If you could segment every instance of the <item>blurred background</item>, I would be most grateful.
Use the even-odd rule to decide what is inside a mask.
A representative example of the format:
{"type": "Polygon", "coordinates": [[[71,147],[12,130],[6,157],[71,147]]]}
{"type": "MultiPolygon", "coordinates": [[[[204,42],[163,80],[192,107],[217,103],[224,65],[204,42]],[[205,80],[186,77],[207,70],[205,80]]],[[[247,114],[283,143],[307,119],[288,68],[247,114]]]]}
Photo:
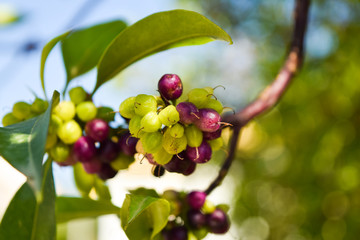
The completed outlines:
{"type": "MultiPolygon", "coordinates": [[[[360,115],[360,46],[358,37],[360,32],[360,5],[358,0],[314,0],[311,7],[310,18],[306,40],[306,60],[302,70],[276,108],[251,122],[243,131],[234,164],[223,184],[209,196],[214,203],[228,203],[231,207],[232,226],[228,234],[221,236],[210,235],[205,239],[279,240],[321,240],[359,239],[360,233],[360,115]]],[[[95,96],[95,105],[107,105],[117,109],[121,101],[128,97],[141,93],[156,94],[157,80],[165,73],[177,73],[184,82],[185,94],[190,88],[221,85],[225,87],[216,89],[215,94],[225,106],[240,109],[253,99],[275,76],[282,64],[291,37],[293,0],[262,1],[258,0],[137,0],[129,1],[121,0],[31,1],[12,0],[0,2],[0,118],[10,111],[16,101],[32,101],[35,94],[43,98],[39,76],[41,49],[47,41],[71,28],[88,26],[116,19],[122,19],[131,24],[155,12],[179,8],[200,12],[226,30],[233,38],[235,44],[229,45],[223,42],[213,42],[205,45],[173,49],[152,56],[132,65],[113,80],[101,87],[95,96]]],[[[205,166],[200,166],[192,176],[184,177],[169,173],[159,179],[151,178],[150,166],[135,164],[108,182],[116,205],[120,206],[128,189],[143,186],[156,189],[160,192],[170,188],[181,190],[204,189],[215,176],[226,152],[218,152],[213,160],[205,166]]],[[[97,220],[75,221],[61,227],[59,239],[126,239],[120,228],[119,221],[113,216],[105,216],[97,220]]],[[[25,178],[0,159],[0,218],[18,187],[24,182],[25,178]]],[[[59,49],[55,47],[47,62],[45,74],[48,96],[55,89],[62,91],[65,83],[65,74],[59,49]]],[[[54,166],[57,193],[63,195],[78,195],[72,179],[71,169],[54,166]]],[[[93,71],[74,80],[69,87],[80,85],[89,91],[94,87],[97,72],[93,71]]]]}

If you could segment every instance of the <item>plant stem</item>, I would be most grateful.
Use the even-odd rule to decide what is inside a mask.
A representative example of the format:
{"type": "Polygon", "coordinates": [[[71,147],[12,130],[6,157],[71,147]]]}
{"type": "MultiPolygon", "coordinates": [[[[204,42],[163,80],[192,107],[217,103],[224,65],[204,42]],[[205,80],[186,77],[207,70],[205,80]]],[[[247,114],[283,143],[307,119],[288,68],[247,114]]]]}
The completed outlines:
{"type": "Polygon", "coordinates": [[[274,107],[279,101],[296,73],[297,73],[301,66],[303,61],[304,39],[308,21],[308,15],[310,3],[311,0],[296,0],[294,12],[294,27],[292,40],[288,54],[282,67],[273,82],[263,90],[257,98],[243,109],[235,114],[226,116],[223,118],[223,122],[227,122],[233,125],[233,133],[230,141],[229,154],[225,160],[218,175],[205,191],[206,194],[210,194],[216,187],[220,185],[227,174],[234,158],[237,147],[237,144],[241,128],[247,124],[252,119],[274,107]]]}

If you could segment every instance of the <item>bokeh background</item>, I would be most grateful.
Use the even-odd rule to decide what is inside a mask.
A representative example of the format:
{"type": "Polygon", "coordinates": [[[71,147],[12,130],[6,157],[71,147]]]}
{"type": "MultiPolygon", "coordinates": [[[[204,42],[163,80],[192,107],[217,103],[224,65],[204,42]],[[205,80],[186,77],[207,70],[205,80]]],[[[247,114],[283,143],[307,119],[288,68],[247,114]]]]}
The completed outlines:
{"type": "MultiPolygon", "coordinates": [[[[228,203],[231,207],[232,229],[224,236],[209,235],[206,239],[284,240],[357,240],[360,235],[360,43],[360,5],[358,0],[314,0],[311,7],[308,31],[306,38],[306,58],[303,68],[279,104],[274,109],[253,121],[243,130],[234,164],[223,185],[213,192],[210,199],[217,204],[228,203]]],[[[119,18],[131,24],[152,13],[179,8],[197,11],[203,14],[226,30],[233,37],[234,45],[228,45],[222,42],[213,42],[205,45],[180,48],[157,54],[132,65],[113,80],[101,87],[95,96],[95,104],[117,107],[126,98],[140,93],[155,94],[157,81],[165,73],[178,73],[184,82],[185,92],[194,87],[223,85],[226,89],[218,88],[214,93],[225,105],[239,110],[253,99],[275,76],[283,61],[291,37],[293,0],[152,0],[92,0],[32,1],[12,0],[0,2],[0,118],[10,111],[13,104],[19,100],[31,101],[35,95],[42,96],[39,77],[40,56],[43,45],[52,38],[71,28],[82,27],[119,18]]],[[[152,178],[149,166],[136,164],[109,182],[115,204],[121,206],[126,190],[141,186],[156,188],[159,192],[169,188],[181,190],[204,189],[215,176],[226,152],[219,152],[207,166],[201,166],[190,178],[169,174],[159,179],[152,178]]],[[[75,221],[59,228],[59,239],[127,239],[122,233],[117,219],[112,215],[95,220],[75,221]]],[[[12,196],[25,178],[0,159],[0,218],[12,196]]],[[[55,89],[62,91],[65,81],[65,75],[59,48],[55,48],[46,65],[46,87],[48,95],[55,89]]],[[[54,166],[58,195],[78,195],[71,174],[71,169],[54,166]]],[[[73,81],[70,87],[80,85],[90,91],[94,86],[97,72],[93,71],[73,81]]]]}

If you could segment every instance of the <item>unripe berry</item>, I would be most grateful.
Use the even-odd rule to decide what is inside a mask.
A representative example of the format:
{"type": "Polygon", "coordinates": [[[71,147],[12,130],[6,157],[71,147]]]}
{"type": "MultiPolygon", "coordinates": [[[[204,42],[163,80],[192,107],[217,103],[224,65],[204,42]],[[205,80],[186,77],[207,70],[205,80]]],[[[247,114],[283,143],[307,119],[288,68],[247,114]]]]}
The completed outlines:
{"type": "Polygon", "coordinates": [[[12,111],[13,114],[17,119],[22,120],[26,119],[30,114],[31,112],[31,105],[25,102],[18,102],[14,104],[12,111]]]}
{"type": "Polygon", "coordinates": [[[140,116],[143,116],[149,112],[156,112],[157,108],[157,102],[155,97],[151,95],[141,94],[140,94],[136,96],[134,104],[135,109],[135,113],[140,116]]]}
{"type": "Polygon", "coordinates": [[[51,149],[56,144],[58,139],[56,134],[54,133],[48,133],[46,141],[45,148],[47,150],[51,149]]]}
{"type": "Polygon", "coordinates": [[[159,118],[159,117],[155,111],[153,113],[152,111],[145,114],[141,120],[140,125],[141,129],[145,132],[154,132],[161,128],[161,122],[159,118]]]}
{"type": "Polygon", "coordinates": [[[65,143],[68,144],[72,144],[76,142],[82,135],[82,131],[81,128],[78,123],[74,120],[70,120],[61,125],[57,132],[58,137],[65,143]]]}
{"type": "Polygon", "coordinates": [[[97,151],[95,145],[95,143],[93,139],[87,136],[82,136],[76,141],[73,147],[73,152],[74,156],[78,161],[83,162],[87,162],[91,161],[94,156],[95,156],[97,151]]]}
{"type": "Polygon", "coordinates": [[[67,145],[63,143],[59,142],[50,150],[50,155],[54,161],[59,162],[64,162],[68,157],[70,153],[70,149],[69,149],[68,145],[67,145]]]}
{"type": "Polygon", "coordinates": [[[217,234],[222,234],[226,233],[229,229],[230,227],[230,223],[228,218],[225,212],[219,209],[217,209],[212,213],[207,215],[207,225],[209,229],[210,232],[217,234]]]}
{"type": "Polygon", "coordinates": [[[9,113],[5,115],[2,120],[2,123],[4,127],[14,124],[15,124],[21,121],[22,120],[20,120],[13,115],[13,113],[9,113]]]}
{"type": "Polygon", "coordinates": [[[77,105],[78,104],[86,100],[87,94],[85,90],[81,87],[74,87],[76,88],[72,88],[69,92],[69,95],[72,102],[77,105]]]}
{"type": "Polygon", "coordinates": [[[183,88],[181,80],[178,75],[174,74],[166,74],[161,77],[161,78],[158,83],[158,89],[160,93],[165,99],[170,100],[174,100],[178,98],[182,95],[183,88]]]}
{"type": "Polygon", "coordinates": [[[110,130],[107,122],[101,119],[94,119],[86,123],[85,127],[85,131],[86,135],[90,137],[94,140],[96,141],[100,141],[100,142],[105,140],[108,138],[109,132],[110,130]]]}
{"type": "Polygon", "coordinates": [[[134,162],[134,157],[130,156],[128,156],[120,152],[117,158],[111,162],[110,163],[111,167],[115,170],[118,171],[123,169],[127,169],[132,162],[134,162]]]}
{"type": "Polygon", "coordinates": [[[204,204],[206,199],[206,194],[205,192],[195,191],[191,191],[187,196],[187,202],[189,205],[191,209],[200,210],[204,204]]]}
{"type": "Polygon", "coordinates": [[[159,114],[159,118],[162,124],[163,124],[166,126],[170,126],[176,124],[180,119],[179,114],[175,107],[176,106],[170,105],[168,106],[162,110],[161,110],[159,114]]]}
{"type": "Polygon", "coordinates": [[[31,111],[37,114],[41,114],[41,113],[45,112],[48,106],[48,102],[42,99],[38,98],[36,98],[32,104],[31,107],[31,111]]]}
{"type": "Polygon", "coordinates": [[[96,118],[99,118],[105,120],[107,122],[115,121],[114,120],[115,114],[113,109],[112,108],[103,106],[104,107],[100,107],[97,109],[97,113],[96,118]]]}
{"type": "Polygon", "coordinates": [[[73,119],[75,116],[76,111],[75,110],[75,106],[73,102],[69,101],[62,101],[64,102],[60,102],[54,109],[54,113],[60,117],[63,121],[67,121],[73,119]]]}
{"type": "Polygon", "coordinates": [[[82,102],[76,106],[76,113],[80,120],[84,121],[82,122],[87,122],[95,118],[97,114],[97,109],[94,103],[90,101],[85,101],[87,102],[82,102]]]}
{"type": "Polygon", "coordinates": [[[122,117],[129,119],[133,118],[135,115],[135,97],[129,97],[122,102],[119,107],[119,112],[122,117]]]}

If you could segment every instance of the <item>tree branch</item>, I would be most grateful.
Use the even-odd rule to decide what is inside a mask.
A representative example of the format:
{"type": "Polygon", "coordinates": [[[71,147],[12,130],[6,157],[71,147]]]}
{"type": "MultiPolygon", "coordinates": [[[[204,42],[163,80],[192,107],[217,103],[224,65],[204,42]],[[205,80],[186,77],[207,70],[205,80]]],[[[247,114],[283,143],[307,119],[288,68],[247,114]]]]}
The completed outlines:
{"type": "Polygon", "coordinates": [[[250,120],[272,108],[276,105],[282,96],[296,73],[300,68],[303,61],[304,39],[305,34],[308,21],[308,13],[311,0],[296,0],[294,12],[294,29],[290,49],[284,64],[280,70],[274,81],[261,92],[257,99],[256,99],[239,112],[233,115],[225,116],[223,119],[224,122],[228,122],[234,126],[233,133],[230,143],[229,155],[225,160],[223,165],[216,179],[213,181],[205,192],[209,194],[218,186],[219,186],[227,174],[235,155],[239,135],[241,128],[247,124],[250,120]]]}

